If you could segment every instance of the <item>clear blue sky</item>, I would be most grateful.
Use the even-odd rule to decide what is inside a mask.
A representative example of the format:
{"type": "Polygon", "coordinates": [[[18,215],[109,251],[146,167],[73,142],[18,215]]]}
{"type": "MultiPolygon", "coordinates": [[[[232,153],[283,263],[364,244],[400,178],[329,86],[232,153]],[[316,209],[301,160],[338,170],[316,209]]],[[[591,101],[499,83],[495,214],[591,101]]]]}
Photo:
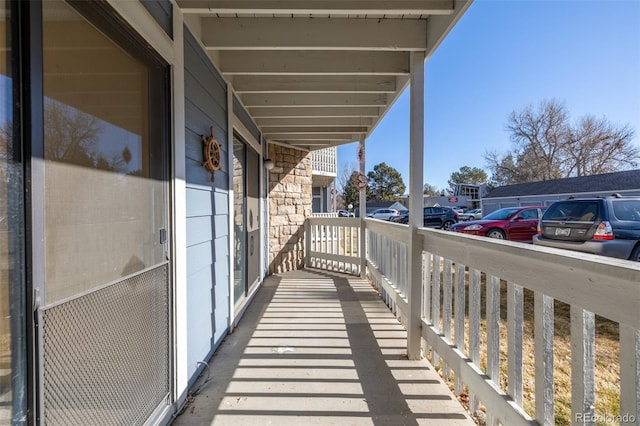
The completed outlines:
{"type": "MultiPolygon", "coordinates": [[[[588,114],[606,118],[612,123],[622,125],[628,124],[635,130],[634,145],[640,147],[640,0],[475,0],[443,42],[425,64],[425,146],[424,181],[440,189],[448,187],[447,179],[462,166],[479,167],[490,173],[483,157],[487,150],[507,151],[510,147],[509,135],[505,128],[508,113],[531,105],[538,105],[542,100],[554,98],[565,104],[572,120],[588,114]]],[[[398,170],[407,186],[409,182],[409,93],[407,89],[366,141],[366,172],[372,170],[374,165],[384,162],[398,170]]],[[[357,143],[338,147],[339,171],[346,162],[357,166],[357,143]]]]}

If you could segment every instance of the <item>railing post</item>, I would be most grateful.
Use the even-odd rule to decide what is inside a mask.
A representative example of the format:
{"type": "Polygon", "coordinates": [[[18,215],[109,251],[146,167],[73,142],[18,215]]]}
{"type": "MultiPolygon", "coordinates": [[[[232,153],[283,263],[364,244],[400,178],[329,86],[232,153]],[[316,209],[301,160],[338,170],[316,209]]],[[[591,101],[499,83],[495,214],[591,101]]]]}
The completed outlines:
{"type": "MultiPolygon", "coordinates": [[[[366,214],[366,192],[363,188],[359,193],[359,205],[360,227],[359,251],[360,263],[360,278],[366,278],[366,226],[365,222],[366,214]]],[[[359,170],[363,175],[365,172],[365,140],[364,135],[361,135],[359,142],[359,170]]]]}
{"type": "Polygon", "coordinates": [[[408,247],[409,251],[408,280],[408,287],[407,354],[410,359],[420,359],[421,333],[422,245],[421,236],[416,232],[417,228],[423,226],[423,216],[422,212],[423,202],[423,173],[424,151],[424,72],[425,52],[412,52],[410,58],[410,155],[409,178],[409,230],[408,247]]]}

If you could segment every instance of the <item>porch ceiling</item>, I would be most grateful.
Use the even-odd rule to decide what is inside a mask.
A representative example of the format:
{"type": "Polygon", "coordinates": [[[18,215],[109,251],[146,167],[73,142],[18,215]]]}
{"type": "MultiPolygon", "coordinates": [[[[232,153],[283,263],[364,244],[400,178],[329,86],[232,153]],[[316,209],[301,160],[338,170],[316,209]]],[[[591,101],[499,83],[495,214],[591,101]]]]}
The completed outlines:
{"type": "Polygon", "coordinates": [[[268,141],[304,149],[312,150],[358,141],[361,134],[369,135],[409,82],[410,52],[423,51],[428,58],[469,5],[470,0],[176,0],[190,27],[200,39],[216,66],[230,83],[268,141]]]}

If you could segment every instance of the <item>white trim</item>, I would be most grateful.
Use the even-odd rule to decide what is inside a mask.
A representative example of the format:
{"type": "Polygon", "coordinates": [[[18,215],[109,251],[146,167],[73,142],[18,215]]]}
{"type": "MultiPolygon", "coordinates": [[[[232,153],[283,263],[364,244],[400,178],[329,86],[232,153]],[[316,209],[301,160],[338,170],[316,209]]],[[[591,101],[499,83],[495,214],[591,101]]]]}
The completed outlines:
{"type": "Polygon", "coordinates": [[[296,146],[276,141],[268,141],[268,144],[276,145],[288,148],[306,152],[311,152],[311,150],[296,146]]]}
{"type": "Polygon", "coordinates": [[[180,23],[180,30],[182,33],[182,14],[179,7],[173,4],[174,22],[174,40],[171,39],[150,14],[140,1],[127,1],[107,0],[110,5],[123,19],[143,37],[146,42],[170,64],[175,64],[175,55],[180,53],[174,49],[175,39],[176,15],[179,19],[180,23]]]}
{"type": "Polygon", "coordinates": [[[185,128],[184,46],[183,17],[178,7],[173,7],[173,27],[174,47],[172,71],[172,127],[173,131],[172,158],[172,213],[171,235],[173,275],[173,321],[174,331],[173,335],[174,373],[172,378],[174,385],[172,399],[178,407],[182,406],[186,401],[189,380],[187,332],[188,325],[187,262],[187,249],[186,236],[187,232],[186,217],[186,192],[185,128]]]}
{"type": "Polygon", "coordinates": [[[233,202],[234,198],[233,179],[233,123],[233,97],[231,84],[227,82],[226,88],[227,92],[227,118],[228,124],[227,131],[228,165],[229,169],[228,174],[228,225],[229,229],[228,234],[229,284],[229,321],[228,326],[230,331],[232,331],[235,323],[235,305],[234,282],[234,251],[233,242],[235,238],[234,219],[234,207],[233,202]]]}
{"type": "Polygon", "coordinates": [[[233,108],[230,112],[231,116],[232,133],[234,131],[238,133],[247,144],[251,146],[254,150],[260,154],[260,157],[262,157],[262,149],[258,141],[240,119],[233,111],[233,108]]]}

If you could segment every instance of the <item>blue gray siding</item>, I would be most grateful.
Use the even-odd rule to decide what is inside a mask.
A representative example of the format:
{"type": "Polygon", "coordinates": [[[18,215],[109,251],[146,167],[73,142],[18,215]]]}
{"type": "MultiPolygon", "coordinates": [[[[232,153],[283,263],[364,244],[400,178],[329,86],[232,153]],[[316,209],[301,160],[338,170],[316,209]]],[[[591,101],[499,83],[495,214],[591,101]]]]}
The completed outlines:
{"type": "Polygon", "coordinates": [[[173,26],[172,5],[169,0],[140,0],[143,5],[149,12],[168,35],[173,39],[173,26]]]}
{"type": "Polygon", "coordinates": [[[236,96],[233,96],[233,113],[239,118],[242,123],[249,131],[256,141],[261,142],[260,133],[258,128],[251,119],[249,114],[240,102],[236,96]]]}
{"type": "Polygon", "coordinates": [[[187,268],[188,356],[189,378],[195,380],[196,362],[206,360],[227,333],[229,320],[229,285],[228,218],[229,174],[227,132],[227,102],[226,85],[189,31],[185,27],[185,131],[187,211],[187,268]],[[202,167],[203,158],[201,134],[209,135],[212,125],[214,136],[221,146],[221,170],[215,173],[215,181],[211,182],[210,173],[202,167]]]}

